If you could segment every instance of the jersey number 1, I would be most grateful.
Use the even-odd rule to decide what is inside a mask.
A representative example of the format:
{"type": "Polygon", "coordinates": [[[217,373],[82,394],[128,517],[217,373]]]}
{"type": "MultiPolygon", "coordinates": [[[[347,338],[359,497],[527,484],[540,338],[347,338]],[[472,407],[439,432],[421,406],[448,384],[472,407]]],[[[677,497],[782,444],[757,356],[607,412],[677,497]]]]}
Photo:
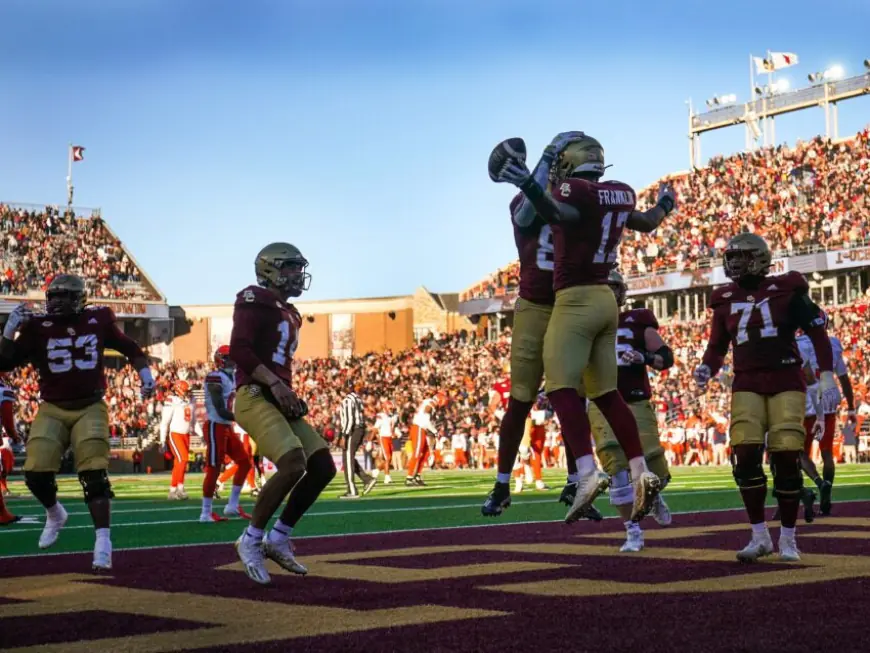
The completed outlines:
{"type": "Polygon", "coordinates": [[[288,358],[293,356],[298,344],[298,330],[291,329],[291,324],[287,321],[281,321],[277,328],[280,335],[280,339],[275,351],[272,356],[272,361],[277,364],[283,367],[287,364],[288,358]],[[295,332],[295,336],[292,342],[290,342],[291,334],[291,330],[295,332]]]}

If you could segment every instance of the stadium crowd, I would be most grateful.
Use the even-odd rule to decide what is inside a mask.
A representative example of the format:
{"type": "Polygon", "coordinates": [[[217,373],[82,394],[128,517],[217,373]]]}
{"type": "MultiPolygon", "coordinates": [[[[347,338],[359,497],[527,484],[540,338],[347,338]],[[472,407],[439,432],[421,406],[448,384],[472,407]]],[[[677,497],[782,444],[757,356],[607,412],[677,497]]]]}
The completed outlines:
{"type": "Polygon", "coordinates": [[[78,274],[87,280],[89,296],[104,299],[156,299],[142,284],[139,270],[99,216],[80,218],[52,207],[37,211],[0,204],[0,295],[25,296],[30,292],[43,290],[59,271],[78,274]]]}
{"type": "MultiPolygon", "coordinates": [[[[299,361],[295,368],[295,386],[309,404],[309,420],[334,446],[338,446],[338,407],[350,385],[360,384],[368,424],[372,426],[378,413],[388,409],[398,415],[399,442],[406,443],[413,414],[423,399],[444,391],[448,402],[435,416],[439,433],[431,461],[432,465],[452,466],[455,442],[465,442],[469,466],[480,468],[492,466],[496,458],[499,415],[489,412],[490,389],[502,376],[509,357],[510,333],[508,329],[497,341],[486,343],[466,333],[424,339],[417,347],[403,352],[388,352],[346,359],[326,358],[299,361]]],[[[654,399],[660,422],[662,441],[673,464],[727,464],[727,440],[729,367],[700,396],[690,375],[706,344],[706,322],[672,322],[662,328],[663,337],[674,348],[676,364],[670,371],[652,375],[654,399]]],[[[195,392],[200,389],[210,365],[170,363],[153,366],[159,391],[144,403],[138,398],[138,377],[131,367],[107,371],[107,397],[113,438],[135,438],[134,445],[154,441],[164,400],[175,379],[189,380],[195,392]]],[[[833,331],[843,343],[856,395],[861,430],[870,426],[870,359],[863,347],[870,337],[869,299],[830,311],[833,331]]],[[[35,375],[30,367],[6,378],[19,391],[19,419],[23,428],[34,418],[37,402],[35,375]]],[[[550,467],[564,462],[557,424],[551,416],[546,457],[550,467]]],[[[378,448],[372,445],[366,455],[367,460],[378,448]]],[[[401,452],[393,464],[400,465],[404,456],[401,452]]]]}
{"type": "MultiPolygon", "coordinates": [[[[864,227],[870,220],[870,127],[849,140],[836,143],[821,137],[790,147],[786,145],[712,159],[707,167],[668,178],[677,193],[680,209],[652,234],[626,231],[621,248],[621,270],[628,276],[633,276],[713,266],[731,235],[744,231],[756,233],[766,238],[773,250],[790,253],[856,246],[868,240],[864,227]]],[[[514,262],[464,292],[461,299],[509,295],[518,289],[519,264],[514,262]]],[[[654,204],[658,183],[639,193],[639,207],[645,208],[654,204]]]]}

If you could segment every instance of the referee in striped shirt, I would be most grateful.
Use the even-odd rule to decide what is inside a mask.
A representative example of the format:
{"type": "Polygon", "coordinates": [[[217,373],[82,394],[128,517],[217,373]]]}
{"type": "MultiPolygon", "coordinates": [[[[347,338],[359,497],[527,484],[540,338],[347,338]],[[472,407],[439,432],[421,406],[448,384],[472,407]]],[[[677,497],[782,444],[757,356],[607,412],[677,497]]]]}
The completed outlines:
{"type": "Polygon", "coordinates": [[[343,467],[347,489],[346,493],[338,498],[356,499],[369,493],[377,482],[375,477],[367,474],[356,459],[356,454],[365,437],[367,431],[363,409],[363,404],[358,394],[361,390],[361,386],[348,382],[349,392],[342,401],[340,409],[340,428],[343,439],[343,467]],[[355,480],[355,476],[361,479],[363,486],[362,491],[358,490],[355,480]]]}

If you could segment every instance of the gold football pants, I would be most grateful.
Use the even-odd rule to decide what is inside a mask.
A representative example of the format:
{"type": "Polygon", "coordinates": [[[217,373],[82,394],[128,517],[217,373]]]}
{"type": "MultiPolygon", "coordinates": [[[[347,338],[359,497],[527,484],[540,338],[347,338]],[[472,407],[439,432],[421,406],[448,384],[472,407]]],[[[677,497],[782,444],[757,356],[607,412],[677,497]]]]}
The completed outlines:
{"type": "Polygon", "coordinates": [[[64,409],[46,401],[40,405],[26,444],[26,461],[23,470],[34,472],[59,472],[63,455],[68,448],[72,447],[77,472],[108,469],[109,446],[109,429],[107,405],[102,401],[98,401],[84,408],[73,410],[64,409]]]}

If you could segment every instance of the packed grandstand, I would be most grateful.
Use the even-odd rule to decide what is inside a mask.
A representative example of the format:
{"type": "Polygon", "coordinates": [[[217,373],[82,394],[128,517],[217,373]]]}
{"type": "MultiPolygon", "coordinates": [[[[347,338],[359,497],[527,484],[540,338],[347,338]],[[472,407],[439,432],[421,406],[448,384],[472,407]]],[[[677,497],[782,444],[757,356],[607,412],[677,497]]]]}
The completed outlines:
{"type": "MultiPolygon", "coordinates": [[[[866,129],[851,139],[836,143],[823,139],[713,159],[708,167],[669,178],[679,196],[679,211],[653,234],[628,233],[621,249],[621,269],[631,278],[714,267],[729,236],[746,230],[764,236],[780,258],[830,251],[857,251],[867,244],[866,226],[870,220],[870,132],[866,129]]],[[[448,401],[438,420],[439,437],[430,465],[452,468],[457,444],[466,448],[469,467],[484,468],[495,464],[499,413],[489,412],[491,387],[503,376],[510,346],[510,328],[506,325],[497,332],[434,333],[420,338],[414,348],[359,356],[301,359],[295,367],[297,388],[309,402],[312,423],[332,441],[338,429],[338,411],[347,378],[360,382],[370,424],[379,412],[393,410],[399,415],[399,431],[406,441],[415,407],[436,389],[447,391],[448,401]]],[[[58,271],[73,272],[85,277],[96,300],[160,300],[160,294],[99,216],[82,220],[49,207],[41,210],[0,205],[0,225],[5,243],[0,251],[0,301],[12,302],[37,296],[58,271]]],[[[727,464],[728,369],[699,396],[690,375],[705,347],[707,326],[702,307],[692,316],[658,313],[664,338],[674,349],[676,362],[672,370],[652,375],[653,395],[665,447],[673,464],[727,464]]],[[[842,341],[854,385],[859,424],[859,458],[870,458],[870,364],[866,352],[870,298],[867,268],[857,264],[842,273],[815,278],[813,285],[831,318],[831,329],[842,341]]],[[[154,447],[164,398],[175,379],[186,379],[199,391],[210,364],[202,363],[154,362],[154,369],[160,392],[143,403],[138,397],[136,373],[129,367],[109,371],[107,396],[113,440],[118,447],[154,447]]],[[[34,370],[25,367],[5,379],[18,391],[18,424],[25,434],[37,410],[38,391],[34,370]]],[[[461,294],[464,301],[515,295],[519,268],[514,262],[461,294]]],[[[544,463],[556,467],[565,462],[557,425],[550,416],[544,463]]],[[[837,451],[844,457],[843,435],[839,433],[837,451]]],[[[657,184],[653,184],[643,195],[649,202],[657,184]]],[[[403,464],[401,452],[392,464],[403,464]]]]}

